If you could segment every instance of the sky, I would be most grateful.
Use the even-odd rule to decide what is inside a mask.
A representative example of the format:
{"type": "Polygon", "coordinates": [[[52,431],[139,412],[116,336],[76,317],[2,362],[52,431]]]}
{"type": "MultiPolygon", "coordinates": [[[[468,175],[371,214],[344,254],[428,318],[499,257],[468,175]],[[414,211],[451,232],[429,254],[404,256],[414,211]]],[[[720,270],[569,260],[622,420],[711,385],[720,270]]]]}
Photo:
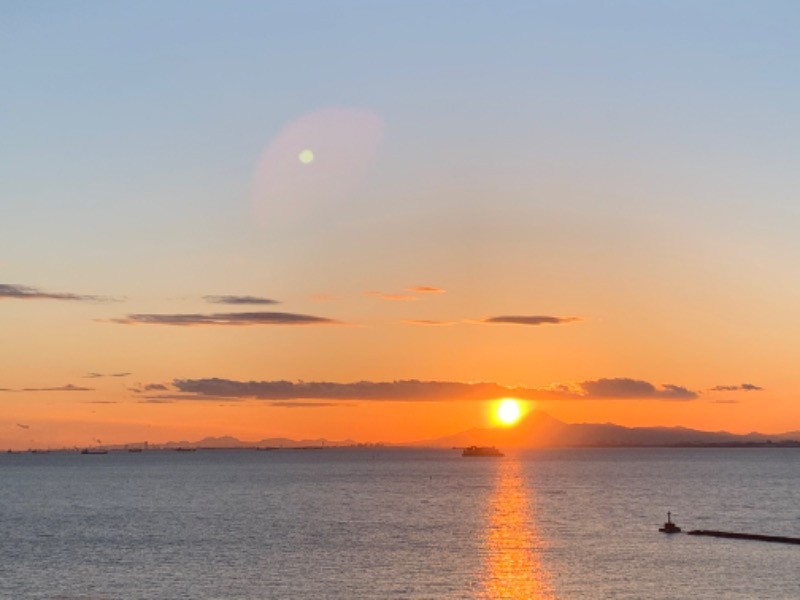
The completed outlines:
{"type": "Polygon", "coordinates": [[[60,447],[233,435],[248,441],[276,436],[401,443],[490,426],[496,401],[509,396],[563,421],[772,433],[799,430],[800,252],[797,162],[800,157],[800,42],[796,34],[800,6],[790,1],[633,0],[417,1],[364,0],[71,2],[6,0],[0,8],[0,448],[60,447]]]}

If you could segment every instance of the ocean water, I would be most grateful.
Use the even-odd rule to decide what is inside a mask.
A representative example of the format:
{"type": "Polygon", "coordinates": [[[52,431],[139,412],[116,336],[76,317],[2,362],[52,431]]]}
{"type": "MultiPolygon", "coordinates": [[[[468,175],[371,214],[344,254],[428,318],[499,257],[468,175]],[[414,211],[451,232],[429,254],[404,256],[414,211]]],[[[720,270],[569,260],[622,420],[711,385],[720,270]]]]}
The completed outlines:
{"type": "Polygon", "coordinates": [[[465,459],[453,450],[328,449],[320,450],[157,452],[87,455],[54,453],[0,455],[0,598],[64,600],[434,599],[668,599],[685,598],[800,599],[800,546],[657,533],[669,509],[683,530],[702,528],[800,537],[800,449],[583,449],[510,452],[503,459],[465,459]]]}

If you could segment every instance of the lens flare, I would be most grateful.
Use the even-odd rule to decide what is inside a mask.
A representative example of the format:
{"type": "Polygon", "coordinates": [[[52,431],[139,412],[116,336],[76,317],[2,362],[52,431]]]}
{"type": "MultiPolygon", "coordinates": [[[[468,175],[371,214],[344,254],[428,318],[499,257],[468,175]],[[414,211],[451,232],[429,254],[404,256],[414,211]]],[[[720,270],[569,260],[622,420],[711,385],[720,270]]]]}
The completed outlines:
{"type": "Polygon", "coordinates": [[[383,136],[383,120],[376,114],[367,110],[354,108],[327,108],[305,114],[285,126],[271,141],[261,156],[254,174],[252,197],[253,216],[259,225],[277,227],[327,215],[337,214],[353,197],[366,175],[371,161],[376,154],[383,136]]]}

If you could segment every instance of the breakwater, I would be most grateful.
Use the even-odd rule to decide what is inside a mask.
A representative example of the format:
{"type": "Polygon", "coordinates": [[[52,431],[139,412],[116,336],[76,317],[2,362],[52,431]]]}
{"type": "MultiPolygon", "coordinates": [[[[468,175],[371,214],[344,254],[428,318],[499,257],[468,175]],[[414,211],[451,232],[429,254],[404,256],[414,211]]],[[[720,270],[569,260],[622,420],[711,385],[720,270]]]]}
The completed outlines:
{"type": "Polygon", "coordinates": [[[734,539],[739,539],[770,542],[780,543],[795,544],[800,545],[800,538],[792,537],[754,534],[730,532],[710,530],[693,530],[686,533],[689,535],[714,537],[734,539]]]}

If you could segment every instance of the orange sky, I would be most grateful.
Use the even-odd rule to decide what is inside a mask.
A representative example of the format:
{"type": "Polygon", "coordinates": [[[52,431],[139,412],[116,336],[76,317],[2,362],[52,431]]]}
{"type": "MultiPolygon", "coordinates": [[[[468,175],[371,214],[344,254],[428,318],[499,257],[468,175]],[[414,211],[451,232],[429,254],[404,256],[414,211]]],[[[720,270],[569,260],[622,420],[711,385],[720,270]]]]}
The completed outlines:
{"type": "Polygon", "coordinates": [[[348,5],[253,6],[236,13],[211,2],[186,10],[133,4],[97,12],[91,2],[49,15],[32,7],[13,8],[3,32],[6,80],[0,151],[0,448],[57,447],[232,435],[251,441],[275,436],[408,442],[490,425],[493,401],[513,395],[565,422],[603,422],[766,433],[800,430],[795,359],[800,353],[800,247],[797,235],[797,37],[790,18],[744,5],[608,7],[585,2],[578,12],[553,3],[472,3],[454,16],[446,5],[396,5],[364,10],[348,5]]]}

